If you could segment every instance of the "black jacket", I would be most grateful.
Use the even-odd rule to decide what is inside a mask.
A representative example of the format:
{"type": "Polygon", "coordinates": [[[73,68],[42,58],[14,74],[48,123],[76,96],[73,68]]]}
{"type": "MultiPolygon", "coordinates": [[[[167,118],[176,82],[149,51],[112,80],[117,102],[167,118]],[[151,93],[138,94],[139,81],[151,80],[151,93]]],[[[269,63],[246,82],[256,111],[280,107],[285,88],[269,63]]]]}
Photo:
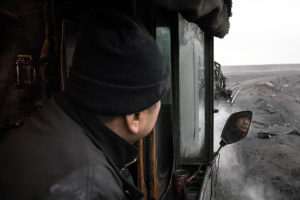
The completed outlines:
{"type": "Polygon", "coordinates": [[[0,200],[7,200],[47,199],[82,200],[107,199],[119,200],[117,199],[140,199],[144,195],[134,185],[131,177],[125,165],[135,159],[138,151],[134,146],[128,143],[103,125],[92,115],[69,103],[65,98],[59,97],[56,101],[53,99],[20,128],[9,133],[7,138],[0,145],[0,200]]]}

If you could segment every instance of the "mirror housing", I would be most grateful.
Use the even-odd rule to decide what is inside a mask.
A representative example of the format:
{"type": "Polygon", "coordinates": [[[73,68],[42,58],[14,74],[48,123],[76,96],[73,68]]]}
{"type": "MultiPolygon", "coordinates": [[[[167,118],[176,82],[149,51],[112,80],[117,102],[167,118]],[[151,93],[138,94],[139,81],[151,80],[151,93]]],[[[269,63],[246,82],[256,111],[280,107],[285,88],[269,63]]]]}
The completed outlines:
{"type": "Polygon", "coordinates": [[[250,111],[243,111],[241,112],[233,113],[227,120],[222,132],[220,144],[222,147],[228,144],[231,144],[239,141],[246,137],[251,123],[252,117],[252,112],[250,111]]]}

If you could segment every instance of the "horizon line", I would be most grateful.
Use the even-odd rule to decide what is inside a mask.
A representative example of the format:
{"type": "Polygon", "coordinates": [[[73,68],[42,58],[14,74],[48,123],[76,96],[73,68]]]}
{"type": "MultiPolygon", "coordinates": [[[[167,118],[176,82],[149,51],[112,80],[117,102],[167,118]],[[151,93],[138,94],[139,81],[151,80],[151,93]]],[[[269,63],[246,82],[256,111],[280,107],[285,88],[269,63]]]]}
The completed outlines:
{"type": "Polygon", "coordinates": [[[300,65],[300,63],[281,63],[277,64],[279,63],[275,64],[225,64],[223,65],[220,63],[222,66],[263,66],[270,65],[268,66],[273,65],[300,65]]]}

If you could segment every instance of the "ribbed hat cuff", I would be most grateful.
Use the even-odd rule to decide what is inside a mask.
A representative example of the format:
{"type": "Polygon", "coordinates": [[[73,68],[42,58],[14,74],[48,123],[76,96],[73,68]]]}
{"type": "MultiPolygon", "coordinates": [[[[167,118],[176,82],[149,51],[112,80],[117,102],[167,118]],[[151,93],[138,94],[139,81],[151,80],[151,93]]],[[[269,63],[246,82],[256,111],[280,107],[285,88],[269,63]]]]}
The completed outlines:
{"type": "Polygon", "coordinates": [[[71,71],[72,74],[68,80],[67,85],[66,91],[66,95],[73,101],[91,112],[99,114],[110,115],[122,115],[134,113],[144,110],[159,101],[166,92],[169,87],[169,82],[167,74],[161,81],[145,85],[135,86],[117,85],[96,80],[90,78],[76,72],[77,71],[71,71]]]}

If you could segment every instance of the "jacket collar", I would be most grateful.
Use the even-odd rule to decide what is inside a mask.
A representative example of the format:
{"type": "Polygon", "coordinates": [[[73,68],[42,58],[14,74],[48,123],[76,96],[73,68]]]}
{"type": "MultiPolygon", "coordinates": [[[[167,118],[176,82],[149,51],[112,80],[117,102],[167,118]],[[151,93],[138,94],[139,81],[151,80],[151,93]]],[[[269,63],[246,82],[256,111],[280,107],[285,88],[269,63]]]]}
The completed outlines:
{"type": "Polygon", "coordinates": [[[133,163],[136,159],[138,152],[138,148],[135,146],[129,143],[120,137],[104,125],[98,120],[94,114],[88,113],[85,117],[84,122],[85,122],[88,129],[94,138],[95,142],[99,143],[100,149],[101,147],[105,155],[109,157],[117,166],[120,169],[133,163]]]}
{"type": "Polygon", "coordinates": [[[138,149],[136,146],[129,143],[120,137],[118,135],[101,123],[99,119],[92,113],[86,111],[79,107],[62,95],[56,95],[55,100],[60,107],[74,120],[83,128],[85,132],[91,139],[95,143],[97,147],[101,149],[108,159],[109,158],[119,169],[119,170],[129,165],[135,161],[138,153],[138,149]]]}

